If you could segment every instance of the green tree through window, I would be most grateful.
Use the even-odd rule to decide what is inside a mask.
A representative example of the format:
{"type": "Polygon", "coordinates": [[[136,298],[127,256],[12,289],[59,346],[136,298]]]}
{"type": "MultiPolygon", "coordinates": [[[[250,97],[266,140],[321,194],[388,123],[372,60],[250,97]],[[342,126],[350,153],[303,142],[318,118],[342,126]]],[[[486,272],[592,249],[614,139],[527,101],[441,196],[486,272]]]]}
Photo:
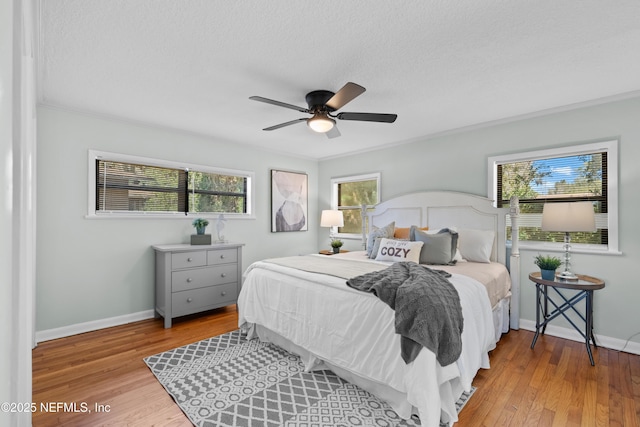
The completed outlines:
{"type": "MultiPolygon", "coordinates": [[[[607,214],[607,188],[606,184],[607,152],[597,152],[584,155],[557,157],[499,164],[497,168],[497,195],[501,207],[508,207],[510,198],[516,195],[520,200],[520,209],[524,219],[519,231],[519,239],[524,240],[563,242],[563,233],[542,231],[536,221],[527,221],[527,214],[533,218],[540,218],[545,203],[580,201],[592,201],[596,214],[607,214]]],[[[607,244],[607,226],[600,226],[595,233],[572,233],[572,243],[607,244]]]]}
{"type": "Polygon", "coordinates": [[[189,172],[190,183],[189,190],[190,195],[189,212],[196,212],[242,213],[246,212],[246,195],[247,191],[246,184],[246,178],[242,177],[198,172],[189,172]]]}
{"type": "Polygon", "coordinates": [[[202,171],[185,168],[174,168],[100,159],[95,159],[95,213],[127,212],[154,213],[208,213],[247,214],[249,206],[248,202],[250,177],[246,175],[237,175],[202,171]]]}
{"type": "Polygon", "coordinates": [[[344,216],[344,226],[339,228],[338,233],[355,234],[360,235],[362,231],[362,204],[370,208],[379,203],[380,199],[379,188],[380,174],[371,174],[341,178],[332,180],[334,198],[332,201],[333,206],[342,211],[344,216]]]}

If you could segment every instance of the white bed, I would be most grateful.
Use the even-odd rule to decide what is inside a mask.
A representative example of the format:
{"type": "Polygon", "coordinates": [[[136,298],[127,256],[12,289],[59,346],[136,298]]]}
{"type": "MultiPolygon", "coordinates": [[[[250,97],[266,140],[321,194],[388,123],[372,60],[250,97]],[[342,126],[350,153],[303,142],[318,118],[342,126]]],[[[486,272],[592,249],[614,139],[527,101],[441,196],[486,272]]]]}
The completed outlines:
{"type": "MultiPolygon", "coordinates": [[[[438,426],[440,421],[453,422],[458,419],[454,404],[464,390],[468,391],[478,370],[489,367],[488,352],[494,348],[501,333],[509,329],[509,308],[517,314],[517,304],[513,303],[518,284],[513,270],[518,270],[517,241],[516,252],[511,258],[511,277],[505,271],[505,219],[508,209],[494,209],[490,200],[473,195],[445,192],[424,192],[399,197],[379,204],[369,217],[370,225],[383,226],[394,220],[397,227],[427,226],[431,229],[456,226],[465,229],[491,230],[496,234],[491,254],[491,264],[485,264],[487,272],[471,273],[478,263],[460,263],[454,266],[436,266],[452,273],[450,280],[460,295],[464,325],[462,336],[462,352],[457,362],[441,367],[434,353],[424,348],[413,362],[406,364],[400,356],[400,335],[395,333],[393,310],[373,295],[349,288],[343,278],[266,261],[255,262],[247,269],[239,299],[239,326],[250,334],[279,345],[301,356],[308,369],[330,369],[347,380],[369,391],[388,402],[401,417],[406,418],[417,412],[423,426],[438,426]],[[486,286],[470,275],[487,282],[504,275],[512,288],[494,292],[492,303],[486,286]]],[[[382,268],[389,264],[370,260],[360,252],[352,252],[344,255],[316,256],[322,263],[343,261],[351,267],[359,262],[366,269],[373,263],[382,268]]],[[[511,210],[514,226],[518,206],[511,210]]]]}

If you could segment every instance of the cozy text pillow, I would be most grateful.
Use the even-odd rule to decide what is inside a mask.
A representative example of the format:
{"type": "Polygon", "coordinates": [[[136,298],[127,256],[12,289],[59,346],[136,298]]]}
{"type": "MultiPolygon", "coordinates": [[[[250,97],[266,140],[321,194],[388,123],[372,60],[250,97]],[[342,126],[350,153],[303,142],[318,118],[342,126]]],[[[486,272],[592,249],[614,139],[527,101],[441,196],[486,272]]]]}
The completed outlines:
{"type": "Polygon", "coordinates": [[[423,242],[414,242],[403,240],[395,240],[383,238],[380,243],[378,253],[375,259],[377,261],[391,261],[396,262],[409,261],[419,263],[420,255],[420,251],[423,245],[423,242]]]}

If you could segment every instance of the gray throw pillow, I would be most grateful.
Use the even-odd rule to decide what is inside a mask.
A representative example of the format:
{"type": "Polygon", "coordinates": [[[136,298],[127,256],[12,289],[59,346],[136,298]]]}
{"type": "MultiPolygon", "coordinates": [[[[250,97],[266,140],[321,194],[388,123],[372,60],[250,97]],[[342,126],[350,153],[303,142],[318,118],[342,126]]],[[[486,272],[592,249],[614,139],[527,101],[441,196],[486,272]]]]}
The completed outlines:
{"type": "Polygon", "coordinates": [[[376,238],[393,238],[394,233],[395,229],[395,222],[392,222],[381,228],[374,227],[373,231],[369,233],[367,241],[367,246],[366,248],[368,257],[374,259],[378,253],[373,253],[374,245],[376,238]]]}
{"type": "Polygon", "coordinates": [[[374,259],[376,258],[379,251],[380,245],[384,237],[376,237],[372,246],[371,255],[370,253],[369,258],[374,259]]]}
{"type": "Polygon", "coordinates": [[[416,227],[412,227],[410,231],[410,240],[424,242],[420,254],[420,264],[445,265],[452,265],[456,263],[454,259],[457,249],[458,233],[445,228],[440,230],[436,233],[431,233],[420,230],[416,227]]]}

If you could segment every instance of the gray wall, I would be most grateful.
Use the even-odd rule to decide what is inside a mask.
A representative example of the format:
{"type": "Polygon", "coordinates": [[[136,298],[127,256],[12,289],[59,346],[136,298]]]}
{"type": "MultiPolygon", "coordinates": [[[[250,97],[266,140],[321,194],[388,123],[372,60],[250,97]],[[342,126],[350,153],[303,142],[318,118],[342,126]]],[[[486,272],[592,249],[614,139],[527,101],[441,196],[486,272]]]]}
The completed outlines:
{"type": "MultiPolygon", "coordinates": [[[[421,190],[446,190],[468,192],[487,197],[487,157],[497,155],[546,148],[551,148],[604,139],[619,138],[619,207],[620,249],[623,254],[619,256],[574,254],[572,261],[574,271],[602,278],[606,281],[606,288],[595,293],[595,333],[625,341],[634,334],[640,332],[640,288],[635,267],[640,256],[640,222],[636,219],[640,208],[639,190],[640,182],[640,97],[616,102],[537,117],[428,139],[377,151],[323,161],[319,168],[319,206],[328,206],[330,198],[329,180],[334,177],[380,171],[382,201],[394,196],[421,190]]],[[[521,250],[522,277],[521,318],[535,321],[535,289],[527,279],[528,274],[536,269],[532,261],[537,251],[521,250]]],[[[360,249],[360,240],[346,243],[345,248],[360,249]]],[[[319,228],[320,237],[327,232],[319,228]]]]}
{"type": "Polygon", "coordinates": [[[153,279],[154,275],[152,244],[186,243],[193,232],[190,219],[86,219],[88,174],[87,159],[89,149],[251,171],[255,171],[255,204],[256,220],[228,220],[225,229],[226,239],[244,243],[243,266],[263,258],[314,252],[318,248],[316,231],[319,220],[317,197],[317,162],[305,159],[271,153],[188,133],[145,126],[125,121],[111,120],[41,106],[38,112],[37,226],[37,273],[36,330],[40,331],[140,312],[154,307],[153,279]],[[307,172],[309,180],[309,232],[270,233],[270,172],[271,168],[307,172]]]}
{"type": "MultiPolygon", "coordinates": [[[[150,310],[153,306],[153,257],[149,245],[159,243],[186,242],[192,231],[189,221],[183,219],[121,220],[85,220],[87,197],[87,151],[91,149],[255,171],[256,175],[256,219],[229,221],[225,229],[228,238],[245,243],[244,266],[256,260],[270,257],[314,252],[326,245],[328,230],[319,227],[319,211],[330,206],[330,178],[378,171],[382,173],[382,200],[405,193],[433,189],[460,191],[486,196],[487,180],[487,157],[542,148],[550,148],[603,139],[619,138],[620,256],[575,254],[572,260],[575,271],[603,278],[608,286],[595,294],[595,330],[598,334],[623,340],[640,331],[639,289],[634,278],[634,261],[640,257],[640,225],[635,218],[640,206],[637,189],[640,184],[640,169],[636,164],[640,156],[640,97],[417,141],[386,149],[317,162],[253,149],[200,136],[48,108],[40,108],[38,154],[37,331],[150,310]],[[304,171],[309,174],[309,231],[297,233],[270,233],[270,168],[304,171]]],[[[522,273],[521,318],[531,321],[535,318],[534,288],[526,279],[529,272],[534,271],[533,258],[537,252],[522,250],[522,273]]],[[[346,249],[359,249],[360,240],[346,242],[346,249]]]]}

